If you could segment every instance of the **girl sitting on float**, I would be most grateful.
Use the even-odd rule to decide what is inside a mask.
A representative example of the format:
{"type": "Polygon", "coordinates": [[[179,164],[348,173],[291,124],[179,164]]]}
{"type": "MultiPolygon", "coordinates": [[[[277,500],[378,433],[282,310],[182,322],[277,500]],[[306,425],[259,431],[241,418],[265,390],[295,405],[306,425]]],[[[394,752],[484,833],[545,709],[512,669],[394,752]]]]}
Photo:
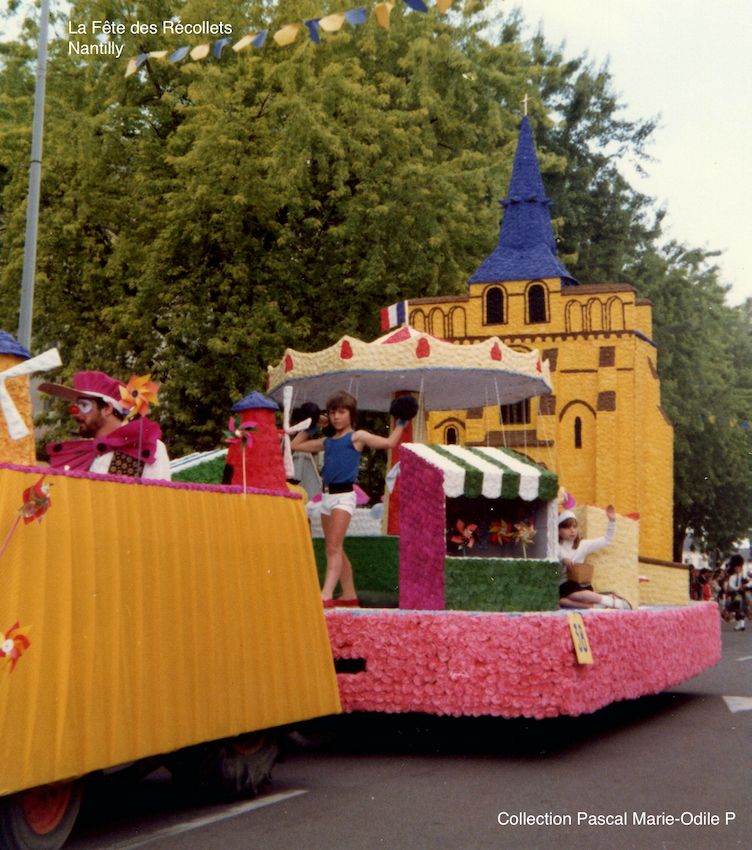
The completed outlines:
{"type": "Polygon", "coordinates": [[[373,449],[392,449],[398,445],[405,426],[417,413],[417,404],[411,396],[400,397],[392,402],[390,413],[398,421],[389,437],[383,437],[364,430],[354,430],[357,417],[357,399],[343,390],[331,397],[326,404],[330,426],[334,432],[332,437],[315,438],[317,415],[312,415],[313,426],[306,432],[301,432],[292,440],[292,450],[315,453],[324,450],[324,462],[322,470],[323,491],[321,509],[321,520],[325,543],[327,564],[325,578],[321,593],[324,608],[359,606],[351,565],[344,550],[344,540],[357,503],[353,486],[357,478],[362,450],[367,447],[373,449]],[[332,599],[338,582],[342,589],[342,595],[336,600],[332,599]]]}
{"type": "Polygon", "coordinates": [[[577,519],[572,511],[564,510],[559,514],[558,523],[559,536],[558,553],[560,568],[559,605],[563,608],[607,608],[628,609],[632,606],[623,598],[613,593],[601,594],[594,591],[591,584],[583,584],[569,577],[569,572],[578,565],[584,565],[589,555],[611,544],[615,533],[616,515],[613,505],[609,505],[606,509],[608,524],[605,535],[599,538],[583,539],[579,537],[577,519]]]}

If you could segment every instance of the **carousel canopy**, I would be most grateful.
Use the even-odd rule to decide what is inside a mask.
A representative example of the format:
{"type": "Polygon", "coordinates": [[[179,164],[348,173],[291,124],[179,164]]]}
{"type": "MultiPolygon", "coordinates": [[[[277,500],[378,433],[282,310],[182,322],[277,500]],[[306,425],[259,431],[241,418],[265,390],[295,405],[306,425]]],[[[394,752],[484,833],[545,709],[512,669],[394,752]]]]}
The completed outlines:
{"type": "Polygon", "coordinates": [[[556,498],[558,491],[558,480],[556,475],[512,450],[488,447],[472,447],[452,445],[429,445],[414,443],[405,443],[400,446],[400,452],[411,452],[432,466],[440,470],[443,476],[445,496],[452,498],[463,496],[474,498],[481,496],[492,499],[501,498],[509,499],[518,498],[528,501],[538,499],[549,501],[556,498]]]}
{"type": "Polygon", "coordinates": [[[282,361],[268,370],[268,395],[281,402],[284,386],[291,385],[295,391],[295,404],[312,401],[323,407],[334,393],[344,390],[355,396],[360,409],[386,412],[395,393],[407,391],[420,393],[424,410],[449,410],[514,403],[530,397],[550,393],[552,388],[548,364],[542,361],[538,351],[519,352],[508,347],[497,337],[467,345],[455,345],[405,326],[370,343],[346,335],[331,347],[318,352],[308,353],[287,349],[282,361]]]}

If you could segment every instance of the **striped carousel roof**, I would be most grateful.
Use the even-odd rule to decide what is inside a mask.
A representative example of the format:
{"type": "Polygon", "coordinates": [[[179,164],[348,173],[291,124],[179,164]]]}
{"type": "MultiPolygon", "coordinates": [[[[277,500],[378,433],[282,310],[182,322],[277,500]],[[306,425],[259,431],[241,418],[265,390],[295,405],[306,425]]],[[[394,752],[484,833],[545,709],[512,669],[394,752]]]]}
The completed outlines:
{"type": "Polygon", "coordinates": [[[557,498],[558,480],[556,474],[535,463],[523,455],[508,449],[451,445],[432,445],[413,443],[405,443],[400,446],[401,451],[411,452],[443,473],[444,495],[453,499],[460,496],[513,499],[518,497],[529,502],[535,499],[550,500],[557,498]]]}

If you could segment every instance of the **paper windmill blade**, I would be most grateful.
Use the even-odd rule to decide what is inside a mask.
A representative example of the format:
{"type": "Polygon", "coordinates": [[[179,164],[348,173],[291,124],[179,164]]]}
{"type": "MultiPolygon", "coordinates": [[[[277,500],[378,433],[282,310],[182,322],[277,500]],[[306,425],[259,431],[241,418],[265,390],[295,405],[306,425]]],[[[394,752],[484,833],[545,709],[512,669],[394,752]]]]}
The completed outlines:
{"type": "Polygon", "coordinates": [[[292,401],[293,389],[290,385],[283,388],[283,454],[285,474],[286,478],[290,479],[295,477],[295,473],[291,445],[291,435],[308,429],[313,423],[311,418],[307,418],[300,422],[290,426],[290,420],[292,408],[292,401]]]}
{"type": "Polygon", "coordinates": [[[21,627],[18,620],[5,634],[0,646],[0,658],[6,658],[10,664],[10,668],[9,672],[12,673],[18,661],[31,644],[28,637],[20,631],[21,627]]]}
{"type": "Polygon", "coordinates": [[[158,398],[159,384],[151,380],[151,374],[140,376],[132,375],[125,387],[120,387],[121,402],[127,411],[127,418],[132,418],[137,415],[144,416],[148,414],[150,405],[158,405],[158,398]]]}

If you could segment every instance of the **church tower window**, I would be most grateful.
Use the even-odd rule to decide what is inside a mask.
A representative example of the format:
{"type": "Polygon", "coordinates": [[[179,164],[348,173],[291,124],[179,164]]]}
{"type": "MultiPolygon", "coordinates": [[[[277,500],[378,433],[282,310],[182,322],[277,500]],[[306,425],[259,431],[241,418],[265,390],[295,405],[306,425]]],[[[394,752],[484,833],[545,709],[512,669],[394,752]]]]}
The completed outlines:
{"type": "Polygon", "coordinates": [[[545,287],[539,283],[535,283],[530,285],[527,291],[527,321],[529,324],[540,323],[548,322],[547,299],[547,295],[545,287]]]}
{"type": "Polygon", "coordinates": [[[499,287],[490,287],[485,294],[485,324],[499,324],[504,322],[504,295],[503,290],[499,287]]]}

